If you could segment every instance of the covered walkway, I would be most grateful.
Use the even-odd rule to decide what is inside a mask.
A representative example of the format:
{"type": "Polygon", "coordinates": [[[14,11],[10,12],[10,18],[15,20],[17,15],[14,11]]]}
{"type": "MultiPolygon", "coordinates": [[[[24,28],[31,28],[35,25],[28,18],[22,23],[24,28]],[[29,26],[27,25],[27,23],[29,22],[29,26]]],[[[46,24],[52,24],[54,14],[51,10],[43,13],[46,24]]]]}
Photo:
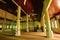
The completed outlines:
{"type": "Polygon", "coordinates": [[[6,39],[4,40],[59,40],[60,38],[60,0],[0,0],[0,39],[2,40],[6,39]]]}
{"type": "Polygon", "coordinates": [[[22,35],[18,37],[14,36],[4,35],[0,35],[0,39],[3,40],[60,40],[60,35],[56,34],[54,34],[54,38],[47,38],[44,32],[22,32],[22,35]]]}

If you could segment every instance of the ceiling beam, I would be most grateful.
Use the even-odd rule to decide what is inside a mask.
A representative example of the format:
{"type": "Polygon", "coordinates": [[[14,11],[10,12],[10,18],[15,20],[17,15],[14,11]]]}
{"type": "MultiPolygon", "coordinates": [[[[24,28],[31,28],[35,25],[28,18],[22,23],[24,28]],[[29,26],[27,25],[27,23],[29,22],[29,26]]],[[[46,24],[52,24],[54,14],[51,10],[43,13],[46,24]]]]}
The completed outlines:
{"type": "MultiPolygon", "coordinates": [[[[11,1],[14,3],[18,6],[20,6],[13,0],[11,1]]],[[[27,15],[27,13],[21,8],[23,12],[27,15]]]]}
{"type": "Polygon", "coordinates": [[[2,2],[5,4],[6,4],[6,2],[2,0],[0,0],[2,2]]]}
{"type": "Polygon", "coordinates": [[[0,9],[0,17],[4,18],[6,13],[6,18],[11,20],[16,21],[16,18],[18,18],[14,15],[4,10],[0,9]]]}

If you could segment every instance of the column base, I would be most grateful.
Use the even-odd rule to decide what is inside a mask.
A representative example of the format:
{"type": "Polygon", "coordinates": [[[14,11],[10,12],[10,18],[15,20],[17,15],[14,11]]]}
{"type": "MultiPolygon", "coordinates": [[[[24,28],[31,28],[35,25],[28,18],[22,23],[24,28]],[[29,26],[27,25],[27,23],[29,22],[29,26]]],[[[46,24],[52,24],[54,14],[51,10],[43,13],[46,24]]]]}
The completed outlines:
{"type": "Polygon", "coordinates": [[[29,30],[26,31],[29,32],[29,30]]]}
{"type": "Polygon", "coordinates": [[[19,30],[18,32],[16,32],[15,36],[21,36],[21,34],[19,30]]]}
{"type": "Polygon", "coordinates": [[[51,30],[50,32],[46,32],[47,39],[48,38],[53,38],[53,32],[51,30]]]}

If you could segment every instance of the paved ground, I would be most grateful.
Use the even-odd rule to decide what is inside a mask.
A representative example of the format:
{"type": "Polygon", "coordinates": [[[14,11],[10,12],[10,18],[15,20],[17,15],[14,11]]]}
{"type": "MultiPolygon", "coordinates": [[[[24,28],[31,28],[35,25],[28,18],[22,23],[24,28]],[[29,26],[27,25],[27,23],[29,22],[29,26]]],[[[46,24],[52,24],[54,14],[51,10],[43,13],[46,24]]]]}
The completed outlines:
{"type": "Polygon", "coordinates": [[[22,36],[20,38],[26,39],[29,40],[33,40],[31,39],[36,40],[60,40],[60,35],[56,34],[53,35],[55,36],[51,39],[52,38],[46,38],[46,34],[42,32],[31,32],[25,33],[27,32],[22,32],[22,36]]]}
{"type": "Polygon", "coordinates": [[[0,39],[5,40],[3,39],[8,40],[6,39],[11,40],[17,39],[16,38],[20,40],[22,39],[27,40],[60,40],[60,35],[56,34],[54,34],[54,38],[50,39],[52,38],[46,38],[46,37],[45,33],[41,32],[22,32],[22,35],[20,37],[10,36],[6,36],[11,38],[5,38],[0,36],[0,39]],[[12,39],[12,38],[13,38],[14,39],[12,39]],[[21,38],[21,39],[20,39],[20,38],[21,38]]]}

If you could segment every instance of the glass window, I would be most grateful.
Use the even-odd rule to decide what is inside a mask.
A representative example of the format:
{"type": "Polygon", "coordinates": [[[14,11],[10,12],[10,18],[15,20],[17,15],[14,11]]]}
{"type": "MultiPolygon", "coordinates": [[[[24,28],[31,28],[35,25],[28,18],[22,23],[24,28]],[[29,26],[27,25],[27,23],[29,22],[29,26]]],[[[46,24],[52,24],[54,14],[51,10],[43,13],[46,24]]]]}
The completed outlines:
{"type": "Polygon", "coordinates": [[[56,29],[57,27],[57,22],[55,20],[54,25],[56,29]]]}
{"type": "Polygon", "coordinates": [[[0,30],[2,30],[2,25],[0,25],[0,30]]]}
{"type": "Polygon", "coordinates": [[[10,28],[8,24],[7,27],[8,30],[10,28]]]}

